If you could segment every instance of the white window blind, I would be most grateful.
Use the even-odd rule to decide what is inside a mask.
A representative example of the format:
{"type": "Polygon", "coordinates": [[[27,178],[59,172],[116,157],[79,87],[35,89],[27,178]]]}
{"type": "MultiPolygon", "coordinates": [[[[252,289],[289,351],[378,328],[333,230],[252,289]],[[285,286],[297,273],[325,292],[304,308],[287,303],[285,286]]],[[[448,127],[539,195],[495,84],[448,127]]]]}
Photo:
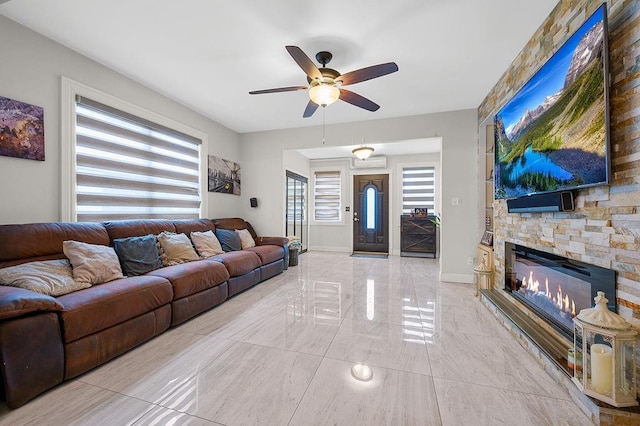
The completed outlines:
{"type": "Polygon", "coordinates": [[[200,211],[200,140],[193,137],[83,97],[78,96],[76,100],[76,208],[78,221],[100,221],[129,218],[198,218],[200,211]]]}
{"type": "Polygon", "coordinates": [[[426,166],[422,167],[407,167],[403,168],[402,177],[402,214],[408,214],[415,208],[426,208],[429,215],[435,215],[435,167],[431,166],[426,166]]]}
{"type": "Polygon", "coordinates": [[[341,219],[340,215],[341,209],[341,176],[339,171],[317,171],[314,175],[314,218],[316,221],[333,222],[339,222],[341,219]]]}

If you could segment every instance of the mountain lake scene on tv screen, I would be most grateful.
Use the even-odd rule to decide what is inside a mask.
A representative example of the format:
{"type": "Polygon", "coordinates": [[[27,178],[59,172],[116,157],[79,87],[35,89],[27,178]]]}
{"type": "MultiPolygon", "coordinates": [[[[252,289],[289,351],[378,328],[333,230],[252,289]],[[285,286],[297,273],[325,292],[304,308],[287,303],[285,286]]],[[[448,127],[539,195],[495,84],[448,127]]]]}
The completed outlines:
{"type": "Polygon", "coordinates": [[[547,192],[606,182],[607,177],[605,99],[603,21],[602,9],[597,12],[583,25],[495,117],[496,166],[495,170],[496,198],[510,198],[534,193],[547,192]]]}

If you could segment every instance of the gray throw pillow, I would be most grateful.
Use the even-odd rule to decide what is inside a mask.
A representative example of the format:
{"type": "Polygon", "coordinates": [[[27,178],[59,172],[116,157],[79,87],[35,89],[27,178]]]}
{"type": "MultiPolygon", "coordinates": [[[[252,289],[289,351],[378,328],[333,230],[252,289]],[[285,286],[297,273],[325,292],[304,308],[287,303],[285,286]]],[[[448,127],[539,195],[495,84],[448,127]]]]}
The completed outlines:
{"type": "Polygon", "coordinates": [[[222,247],[225,252],[237,251],[242,250],[241,241],[235,230],[216,229],[215,232],[218,239],[222,247]]]}
{"type": "Polygon", "coordinates": [[[124,274],[128,276],[138,276],[162,267],[162,263],[160,259],[155,236],[151,234],[145,236],[116,239],[114,241],[114,248],[118,256],[124,274]]]}

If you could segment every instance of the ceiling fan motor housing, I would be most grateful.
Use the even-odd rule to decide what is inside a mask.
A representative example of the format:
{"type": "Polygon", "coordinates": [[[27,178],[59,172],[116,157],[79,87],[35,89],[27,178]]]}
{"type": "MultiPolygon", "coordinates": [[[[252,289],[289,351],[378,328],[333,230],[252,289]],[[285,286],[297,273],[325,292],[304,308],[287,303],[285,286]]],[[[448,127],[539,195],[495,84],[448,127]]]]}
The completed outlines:
{"type": "Polygon", "coordinates": [[[339,72],[333,69],[324,67],[318,69],[323,77],[323,81],[319,81],[311,78],[307,76],[308,83],[312,85],[316,85],[321,83],[334,84],[334,80],[341,75],[339,72]]]}

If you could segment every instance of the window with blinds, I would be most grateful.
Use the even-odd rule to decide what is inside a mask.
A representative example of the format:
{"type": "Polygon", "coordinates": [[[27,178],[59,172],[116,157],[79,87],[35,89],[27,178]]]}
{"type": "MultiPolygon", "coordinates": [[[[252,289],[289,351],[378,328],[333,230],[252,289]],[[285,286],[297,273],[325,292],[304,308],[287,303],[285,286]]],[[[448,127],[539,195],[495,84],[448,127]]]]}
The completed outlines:
{"type": "Polygon", "coordinates": [[[322,222],[339,222],[341,219],[341,175],[339,171],[316,171],[314,174],[314,220],[322,222]]]}
{"type": "Polygon", "coordinates": [[[75,151],[76,155],[76,212],[78,221],[100,221],[130,218],[198,218],[200,214],[200,140],[193,137],[83,97],[77,96],[75,109],[76,121],[75,131],[76,139],[75,151]]]}
{"type": "Polygon", "coordinates": [[[416,208],[426,208],[430,216],[435,214],[435,166],[425,166],[423,167],[404,167],[402,173],[402,214],[409,214],[416,208]]]}

